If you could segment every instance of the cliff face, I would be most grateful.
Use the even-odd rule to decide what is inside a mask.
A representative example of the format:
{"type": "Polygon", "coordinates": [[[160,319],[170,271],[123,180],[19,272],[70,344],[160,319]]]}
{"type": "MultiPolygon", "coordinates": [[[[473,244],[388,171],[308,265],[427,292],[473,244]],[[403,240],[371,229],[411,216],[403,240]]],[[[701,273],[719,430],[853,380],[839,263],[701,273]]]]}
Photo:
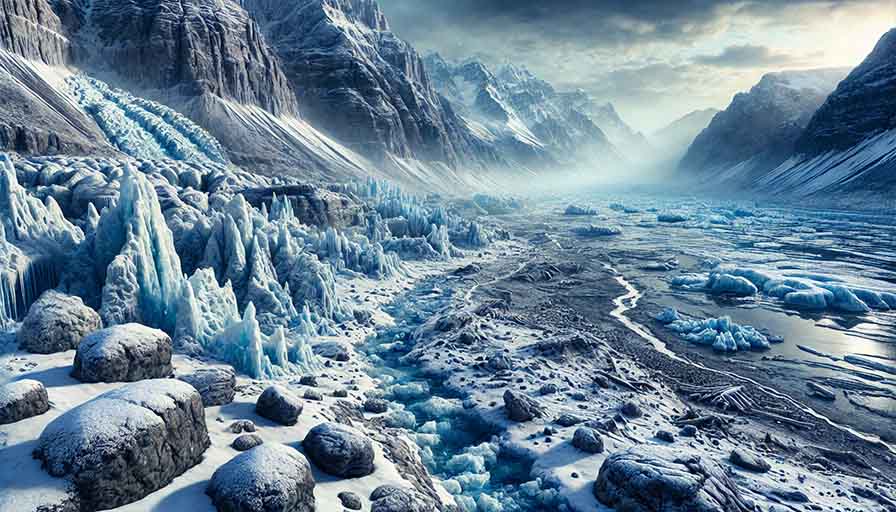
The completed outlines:
{"type": "Polygon", "coordinates": [[[66,64],[71,58],[71,47],[67,28],[60,19],[60,13],[64,18],[68,12],[64,8],[58,15],[48,0],[0,0],[0,44],[12,53],[26,58],[43,62],[52,65],[66,64]]]}
{"type": "Polygon", "coordinates": [[[295,98],[275,56],[262,37],[257,26],[240,6],[229,1],[215,0],[136,0],[125,2],[118,0],[94,0],[83,13],[81,47],[76,57],[97,67],[108,66],[127,79],[143,87],[173,90],[186,97],[208,93],[241,103],[257,105],[274,114],[296,112],[295,98]]]}
{"type": "Polygon", "coordinates": [[[737,94],[727,109],[715,115],[710,125],[699,134],[689,148],[679,166],[683,169],[696,172],[732,166],[750,159],[761,159],[768,165],[776,165],[785,159],[793,152],[795,143],[814,113],[846,73],[844,69],[818,70],[772,73],[765,75],[749,92],[737,94]]]}
{"type": "Polygon", "coordinates": [[[243,0],[242,4],[260,24],[268,40],[276,52],[297,95],[304,115],[315,124],[364,154],[380,157],[386,153],[455,165],[461,160],[477,160],[476,141],[432,87],[421,58],[411,46],[393,34],[377,3],[370,0],[302,0],[290,2],[275,0],[243,0]]]}
{"type": "Polygon", "coordinates": [[[814,115],[797,143],[797,151],[813,155],[832,150],[844,150],[882,132],[896,128],[896,29],[892,29],[881,38],[871,54],[841,82],[814,115]]]}

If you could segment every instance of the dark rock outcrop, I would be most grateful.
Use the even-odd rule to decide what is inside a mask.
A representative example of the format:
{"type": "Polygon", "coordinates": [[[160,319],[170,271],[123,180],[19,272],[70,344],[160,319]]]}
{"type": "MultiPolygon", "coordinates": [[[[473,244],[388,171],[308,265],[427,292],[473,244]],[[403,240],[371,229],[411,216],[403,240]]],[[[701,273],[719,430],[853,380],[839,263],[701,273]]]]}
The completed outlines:
{"type": "Polygon", "coordinates": [[[268,388],[262,393],[257,401],[255,411],[261,416],[281,424],[287,426],[296,424],[299,416],[303,409],[303,404],[301,399],[288,389],[279,385],[273,385],[268,388]]]}
{"type": "Polygon", "coordinates": [[[518,422],[527,422],[544,415],[543,410],[536,400],[522,393],[510,390],[506,390],[503,396],[505,411],[509,419],[518,422]]]}
{"type": "Polygon", "coordinates": [[[104,394],[69,411],[52,421],[41,434],[35,455],[51,475],[71,480],[79,494],[83,510],[97,510],[115,508],[138,500],[170,483],[173,479],[200,462],[203,453],[210,445],[201,398],[196,390],[187,384],[173,379],[163,379],[133,383],[104,394]]]}
{"type": "Polygon", "coordinates": [[[891,29],[878,42],[874,49],[861,64],[849,73],[812,117],[797,144],[797,151],[815,155],[830,150],[843,150],[881,132],[896,128],[896,29],[891,29]]]}
{"type": "Polygon", "coordinates": [[[695,456],[677,455],[667,449],[643,446],[612,454],[604,461],[593,487],[593,492],[600,502],[617,510],[629,512],[747,512],[752,509],[741,496],[738,488],[721,467],[711,461],[695,456]]]}
{"type": "Polygon", "coordinates": [[[729,459],[732,464],[746,470],[761,473],[765,473],[771,470],[771,466],[767,461],[760,457],[752,454],[742,449],[738,448],[731,452],[729,459]]]}
{"type": "Polygon", "coordinates": [[[202,398],[203,406],[208,407],[230,404],[233,400],[235,395],[236,377],[234,371],[228,368],[203,368],[188,374],[178,376],[178,379],[188,383],[198,390],[202,398]]]}
{"type": "Polygon", "coordinates": [[[576,448],[587,453],[595,454],[596,453],[602,453],[604,450],[604,443],[599,433],[594,429],[587,427],[579,427],[575,432],[571,444],[576,448]]]}
{"type": "Polygon", "coordinates": [[[84,336],[101,328],[102,324],[99,314],[91,308],[85,305],[79,297],[63,294],[53,289],[42,294],[39,299],[32,304],[17,334],[17,338],[20,348],[32,353],[47,354],[76,349],[84,336]]]}
{"type": "Polygon", "coordinates": [[[280,199],[287,198],[296,217],[304,224],[312,226],[325,227],[331,226],[341,228],[357,224],[360,220],[363,212],[360,204],[343,194],[308,184],[303,185],[283,186],[244,190],[242,194],[250,204],[258,208],[263,204],[270,210],[272,200],[275,194],[280,199]]]}
{"type": "Polygon", "coordinates": [[[302,444],[304,451],[315,465],[328,474],[345,478],[350,478],[366,476],[374,472],[374,453],[372,441],[358,431],[346,426],[335,423],[323,423],[313,428],[307,435],[302,444]]]}
{"type": "Polygon", "coordinates": [[[309,464],[303,456],[293,448],[279,444],[265,444],[238,455],[216,470],[206,491],[219,512],[311,512],[315,510],[314,481],[309,464]]]}
{"type": "Polygon", "coordinates": [[[83,382],[132,382],[147,379],[167,377],[172,374],[171,358],[172,354],[172,342],[169,336],[162,331],[137,324],[124,324],[96,331],[82,339],[77,349],[73,364],[72,376],[83,382]]]}
{"type": "Polygon", "coordinates": [[[0,386],[0,425],[12,423],[45,413],[49,410],[49,403],[47,390],[41,382],[33,380],[20,380],[7,383],[0,386]]]}

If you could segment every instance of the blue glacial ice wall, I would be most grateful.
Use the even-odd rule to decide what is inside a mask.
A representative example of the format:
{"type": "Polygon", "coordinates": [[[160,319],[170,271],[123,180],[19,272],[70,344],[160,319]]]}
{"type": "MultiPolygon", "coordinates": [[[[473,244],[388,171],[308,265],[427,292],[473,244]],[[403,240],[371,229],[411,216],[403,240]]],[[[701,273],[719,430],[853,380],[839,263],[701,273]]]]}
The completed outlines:
{"type": "Polygon", "coordinates": [[[67,79],[67,83],[77,101],[95,120],[110,141],[121,151],[133,157],[155,159],[169,159],[189,161],[206,161],[218,163],[228,163],[226,153],[218,141],[203,129],[176,111],[157,103],[133,96],[125,91],[111,88],[103,82],[83,75],[76,75],[67,79]]]}

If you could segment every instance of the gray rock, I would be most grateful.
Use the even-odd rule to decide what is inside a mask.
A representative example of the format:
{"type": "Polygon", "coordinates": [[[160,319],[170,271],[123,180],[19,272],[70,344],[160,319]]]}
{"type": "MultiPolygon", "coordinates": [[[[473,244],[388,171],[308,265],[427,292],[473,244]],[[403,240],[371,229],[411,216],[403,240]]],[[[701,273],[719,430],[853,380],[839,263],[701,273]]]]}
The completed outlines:
{"type": "Polygon", "coordinates": [[[334,341],[330,342],[326,342],[315,345],[312,348],[315,354],[326,359],[330,359],[339,362],[347,362],[350,358],[350,348],[345,343],[334,341]]]}
{"type": "Polygon", "coordinates": [[[233,400],[235,395],[236,377],[235,372],[228,368],[203,368],[195,371],[189,374],[178,376],[178,379],[188,383],[199,391],[205,407],[209,407],[230,404],[233,400]]]}
{"type": "Polygon", "coordinates": [[[232,432],[237,434],[247,432],[255,432],[256,428],[255,424],[251,420],[247,420],[237,420],[232,423],[231,424],[228,429],[232,432]]]}
{"type": "Polygon", "coordinates": [[[136,501],[161,488],[202,460],[202,454],[210,445],[201,398],[196,390],[186,383],[171,378],[133,383],[103,394],[63,414],[51,422],[40,436],[34,454],[52,476],[70,479],[77,490],[84,510],[98,510],[114,508],[136,501]]]}
{"type": "Polygon", "coordinates": [[[601,453],[604,451],[604,443],[599,433],[594,429],[587,427],[579,427],[575,432],[571,444],[579,450],[592,454],[601,453]]]}
{"type": "Polygon", "coordinates": [[[317,376],[312,375],[304,375],[299,379],[299,384],[303,386],[316,387],[318,386],[317,376]]]}
{"type": "Polygon", "coordinates": [[[98,313],[89,307],[78,297],[63,294],[54,290],[42,293],[39,299],[32,304],[17,334],[19,346],[24,350],[32,353],[47,354],[68,351],[76,348],[84,336],[101,328],[102,324],[98,313]]]}
{"type": "Polygon", "coordinates": [[[47,390],[41,382],[34,380],[20,380],[0,385],[0,424],[8,424],[45,413],[49,410],[49,404],[47,390]]]}
{"type": "Polygon", "coordinates": [[[312,462],[323,471],[331,475],[346,478],[363,477],[374,472],[374,453],[372,441],[364,435],[352,428],[336,423],[322,423],[313,428],[307,435],[302,444],[304,451],[312,462]]]}
{"type": "Polygon", "coordinates": [[[263,440],[258,434],[243,434],[234,439],[231,446],[237,451],[244,452],[261,445],[265,442],[263,440]]]}
{"type": "Polygon", "coordinates": [[[83,338],[77,349],[73,365],[72,376],[83,382],[132,382],[141,380],[167,377],[172,374],[171,358],[172,354],[172,342],[169,336],[162,331],[137,324],[122,324],[97,331],[83,338]]]}
{"type": "Polygon", "coordinates": [[[563,427],[570,427],[584,422],[584,419],[569,413],[562,413],[558,418],[554,420],[555,423],[563,427]]]}
{"type": "Polygon", "coordinates": [[[668,431],[664,430],[660,430],[655,433],[656,438],[666,442],[671,443],[675,442],[675,435],[668,431]]]}
{"type": "Polygon", "coordinates": [[[543,416],[543,411],[541,407],[535,400],[524,394],[510,390],[506,390],[503,397],[506,412],[509,419],[518,422],[525,422],[543,416]]]}
{"type": "Polygon", "coordinates": [[[667,448],[642,446],[611,454],[603,463],[593,487],[594,494],[602,504],[620,511],[633,512],[747,512],[753,509],[741,496],[738,488],[721,467],[711,461],[695,456],[677,455],[667,448]]]}
{"type": "Polygon", "coordinates": [[[809,389],[811,395],[826,401],[836,401],[836,395],[834,391],[826,387],[810,381],[811,382],[807,382],[807,386],[809,389]]]}
{"type": "Polygon", "coordinates": [[[699,432],[697,427],[693,425],[686,425],[680,429],[679,434],[684,437],[688,437],[692,438],[697,436],[698,432],[699,432]]]}
{"type": "Polygon", "coordinates": [[[286,426],[295,425],[303,409],[303,404],[300,398],[295,395],[292,391],[280,385],[274,385],[267,388],[261,395],[257,401],[256,406],[256,414],[286,426]]]}
{"type": "Polygon", "coordinates": [[[622,414],[628,417],[633,418],[638,418],[642,416],[642,412],[640,406],[636,403],[632,401],[626,401],[623,405],[621,409],[622,414]]]}
{"type": "Polygon", "coordinates": [[[315,389],[308,388],[304,391],[303,395],[303,399],[315,401],[319,401],[323,400],[323,396],[321,392],[315,389]]]}
{"type": "Polygon", "coordinates": [[[503,353],[499,353],[490,357],[487,363],[488,368],[494,371],[502,371],[509,370],[513,369],[513,362],[512,358],[508,355],[503,353]]]}
{"type": "Polygon", "coordinates": [[[549,395],[557,393],[559,389],[557,385],[553,383],[547,383],[542,386],[539,390],[539,394],[543,396],[545,395],[549,395]]]}
{"type": "Polygon", "coordinates": [[[388,403],[386,400],[375,398],[370,398],[365,401],[363,407],[365,412],[375,414],[379,414],[384,413],[388,411],[388,403]]]}
{"type": "Polygon", "coordinates": [[[238,455],[216,470],[206,491],[219,512],[314,512],[315,508],[314,488],[315,484],[309,464],[301,453],[290,447],[280,444],[265,444],[238,455]]]}
{"type": "Polygon", "coordinates": [[[374,490],[370,495],[371,505],[371,512],[434,512],[438,509],[431,502],[414,490],[393,485],[382,485],[374,490]]]}
{"type": "Polygon", "coordinates": [[[361,510],[362,506],[362,500],[360,496],[353,492],[347,491],[339,492],[338,497],[341,503],[346,509],[353,510],[361,510]]]}
{"type": "Polygon", "coordinates": [[[764,473],[770,471],[771,467],[769,463],[760,457],[754,455],[740,448],[735,448],[731,453],[729,459],[731,463],[743,469],[755,472],[764,473]]]}

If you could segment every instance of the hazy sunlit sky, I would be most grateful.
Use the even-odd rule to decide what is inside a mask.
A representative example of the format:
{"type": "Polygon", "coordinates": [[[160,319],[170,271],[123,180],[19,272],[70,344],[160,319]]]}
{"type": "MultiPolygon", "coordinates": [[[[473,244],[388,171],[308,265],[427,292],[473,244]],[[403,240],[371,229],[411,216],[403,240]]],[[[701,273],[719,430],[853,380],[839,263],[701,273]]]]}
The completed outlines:
{"type": "Polygon", "coordinates": [[[652,131],[693,110],[710,107],[725,108],[736,92],[749,89],[765,72],[824,67],[853,67],[863,60],[883,33],[896,25],[896,0],[852,1],[777,0],[732,2],[717,0],[664,1],[612,0],[379,0],[395,32],[412,43],[422,53],[437,51],[449,60],[476,56],[493,65],[508,61],[524,66],[561,89],[583,88],[600,101],[612,101],[626,121],[638,130],[652,131]]]}

